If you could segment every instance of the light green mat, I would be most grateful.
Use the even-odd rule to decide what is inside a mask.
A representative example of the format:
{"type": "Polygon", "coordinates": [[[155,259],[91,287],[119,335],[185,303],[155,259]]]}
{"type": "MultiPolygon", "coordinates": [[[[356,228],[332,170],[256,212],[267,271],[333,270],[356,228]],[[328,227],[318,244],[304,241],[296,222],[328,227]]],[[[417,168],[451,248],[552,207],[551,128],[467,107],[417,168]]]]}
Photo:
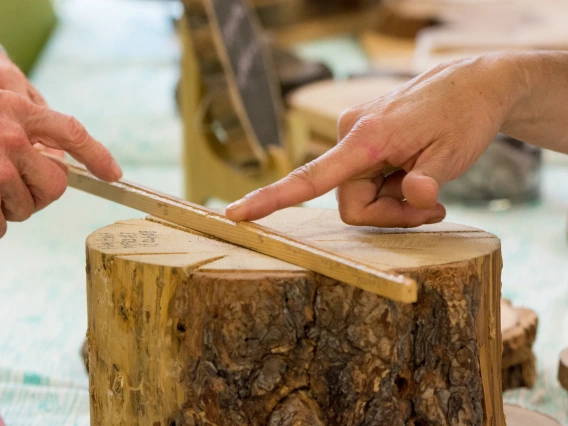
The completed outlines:
{"type": "MultiPolygon", "coordinates": [[[[34,80],[53,107],[74,114],[87,124],[89,130],[109,146],[125,166],[125,177],[176,195],[182,195],[182,173],[178,163],[181,150],[181,126],[175,113],[173,91],[177,76],[179,53],[168,21],[170,2],[111,0],[67,0],[61,15],[61,23],[34,76],[34,80]]],[[[98,228],[121,219],[144,216],[137,212],[70,189],[60,201],[23,224],[11,224],[7,237],[0,242],[0,413],[8,426],[35,425],[42,426],[89,425],[88,383],[79,353],[86,332],[86,319],[84,242],[87,235],[98,228]]],[[[449,209],[448,220],[481,227],[502,237],[504,262],[503,281],[504,295],[537,311],[541,321],[536,349],[539,362],[539,380],[536,389],[508,392],[505,399],[539,409],[556,417],[568,425],[568,394],[560,389],[555,379],[558,353],[568,341],[568,247],[565,236],[568,205],[568,169],[548,167],[545,174],[545,199],[541,205],[499,213],[454,207],[449,209]]],[[[335,198],[330,194],[308,204],[313,207],[336,207],[335,198]]]]}

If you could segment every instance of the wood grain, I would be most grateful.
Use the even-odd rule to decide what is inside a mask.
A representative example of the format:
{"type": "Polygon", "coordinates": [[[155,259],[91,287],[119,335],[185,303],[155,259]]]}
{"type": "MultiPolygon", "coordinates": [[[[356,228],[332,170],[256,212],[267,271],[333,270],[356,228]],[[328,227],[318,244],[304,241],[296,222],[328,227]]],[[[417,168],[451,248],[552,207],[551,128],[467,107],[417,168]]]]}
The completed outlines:
{"type": "Polygon", "coordinates": [[[371,77],[340,81],[322,81],[299,88],[287,96],[287,103],[294,113],[302,116],[312,133],[325,138],[334,144],[337,142],[337,122],[343,112],[352,107],[366,103],[385,95],[397,89],[410,80],[403,77],[371,77]]]}
{"type": "Polygon", "coordinates": [[[68,182],[70,186],[129,207],[145,212],[157,217],[268,255],[314,271],[324,275],[393,300],[410,303],[416,301],[417,295],[416,281],[403,276],[385,272],[385,270],[353,259],[337,252],[329,251],[303,240],[296,239],[267,227],[248,222],[235,223],[220,214],[201,206],[123,180],[116,183],[109,183],[98,180],[83,168],[66,162],[68,169],[68,182]]]}

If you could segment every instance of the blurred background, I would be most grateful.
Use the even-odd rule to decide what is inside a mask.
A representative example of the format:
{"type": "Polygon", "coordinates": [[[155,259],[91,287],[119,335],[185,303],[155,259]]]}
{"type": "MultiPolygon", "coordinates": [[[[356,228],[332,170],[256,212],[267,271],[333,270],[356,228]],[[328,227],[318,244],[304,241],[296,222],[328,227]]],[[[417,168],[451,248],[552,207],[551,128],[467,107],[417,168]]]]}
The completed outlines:
{"type": "MultiPolygon", "coordinates": [[[[568,47],[568,5],[567,1],[477,0],[248,0],[247,28],[238,34],[239,43],[227,43],[224,23],[205,7],[205,0],[0,0],[0,42],[42,93],[52,108],[75,116],[118,158],[127,179],[218,209],[252,190],[271,182],[334,146],[336,139],[335,122],[344,109],[389,92],[412,77],[446,60],[500,50],[564,49],[568,47]],[[256,70],[245,82],[238,73],[247,46],[260,46],[251,58],[256,70]]],[[[10,224],[7,236],[0,241],[0,415],[8,425],[89,425],[88,380],[80,353],[86,329],[84,240],[96,229],[122,219],[145,216],[141,213],[70,189],[60,201],[23,224],[10,224]]],[[[568,157],[537,149],[500,134],[488,151],[468,173],[447,186],[442,195],[448,209],[447,221],[477,226],[500,236],[504,248],[503,295],[519,306],[528,306],[539,314],[540,324],[536,347],[538,377],[533,387],[506,391],[505,400],[546,412],[568,425],[568,394],[556,383],[558,352],[568,344],[568,271],[566,233],[568,202],[568,157]]],[[[305,204],[309,207],[337,208],[333,192],[305,204]]],[[[244,4],[233,0],[224,4],[244,4]]]]}

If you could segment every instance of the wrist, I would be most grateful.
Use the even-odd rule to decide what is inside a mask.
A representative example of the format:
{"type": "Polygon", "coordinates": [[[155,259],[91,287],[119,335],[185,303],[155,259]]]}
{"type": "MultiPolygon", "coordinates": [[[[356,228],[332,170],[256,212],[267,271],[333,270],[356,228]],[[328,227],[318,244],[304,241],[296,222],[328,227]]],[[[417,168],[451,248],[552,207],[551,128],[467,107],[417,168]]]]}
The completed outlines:
{"type": "Polygon", "coordinates": [[[568,86],[568,54],[564,52],[546,51],[541,52],[519,53],[511,55],[505,66],[509,69],[510,77],[515,84],[514,92],[514,100],[511,104],[506,119],[503,123],[502,132],[522,137],[527,132],[527,128],[546,121],[554,114],[550,112],[558,108],[557,97],[564,98],[563,94],[568,86]]]}
{"type": "Polygon", "coordinates": [[[491,81],[490,85],[493,89],[494,98],[491,100],[494,102],[495,108],[489,111],[495,111],[495,118],[498,120],[500,131],[506,132],[508,128],[514,127],[516,122],[520,120],[526,113],[524,106],[530,98],[533,80],[526,64],[526,54],[508,53],[493,53],[481,57],[482,66],[489,71],[485,74],[491,81]]]}

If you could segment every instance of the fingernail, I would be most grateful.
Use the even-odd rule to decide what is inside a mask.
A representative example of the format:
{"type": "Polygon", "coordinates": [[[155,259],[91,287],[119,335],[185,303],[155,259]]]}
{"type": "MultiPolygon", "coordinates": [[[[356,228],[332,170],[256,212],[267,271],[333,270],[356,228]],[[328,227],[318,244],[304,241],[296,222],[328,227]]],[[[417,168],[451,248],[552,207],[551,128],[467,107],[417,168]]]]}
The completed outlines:
{"type": "Polygon", "coordinates": [[[425,223],[427,224],[434,224],[439,223],[443,221],[444,217],[439,217],[441,218],[435,218],[430,220],[425,223]]]}
{"type": "Polygon", "coordinates": [[[237,213],[246,203],[247,201],[246,197],[236,201],[227,206],[226,211],[228,213],[230,213],[231,219],[234,221],[240,221],[245,219],[244,215],[237,213]]]}
{"type": "Polygon", "coordinates": [[[114,158],[111,164],[111,171],[114,176],[116,176],[117,180],[121,178],[123,173],[122,170],[116,161],[115,162],[114,158]]]}
{"type": "Polygon", "coordinates": [[[245,197],[241,199],[236,201],[227,206],[226,210],[235,210],[243,206],[246,201],[245,197]]]}

